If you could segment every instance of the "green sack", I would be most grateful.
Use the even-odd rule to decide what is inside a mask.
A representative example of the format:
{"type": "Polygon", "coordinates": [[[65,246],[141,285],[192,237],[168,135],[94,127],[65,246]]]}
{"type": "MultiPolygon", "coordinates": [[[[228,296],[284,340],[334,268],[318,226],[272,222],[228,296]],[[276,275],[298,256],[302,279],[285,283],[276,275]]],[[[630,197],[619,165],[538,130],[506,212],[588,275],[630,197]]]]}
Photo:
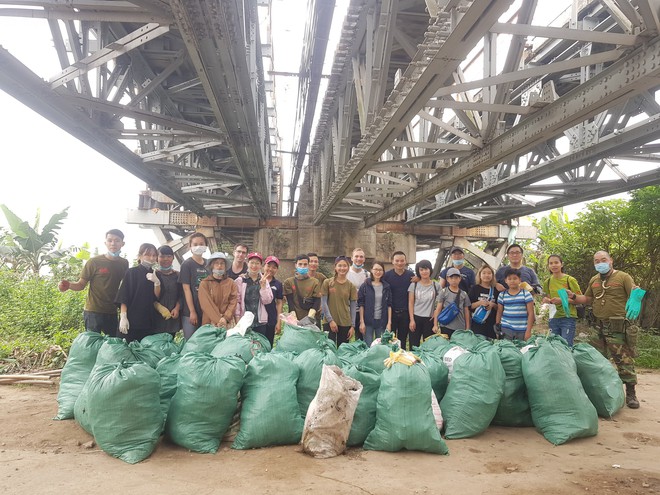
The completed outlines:
{"type": "Polygon", "coordinates": [[[95,365],[99,366],[107,364],[115,365],[124,362],[139,362],[140,360],[135,354],[125,339],[112,337],[106,337],[98,352],[95,365]]]}
{"type": "Polygon", "coordinates": [[[498,340],[493,342],[493,346],[498,355],[505,373],[504,391],[495,415],[491,424],[502,426],[533,426],[530,407],[522,371],[522,353],[510,340],[498,340]]]}
{"type": "Polygon", "coordinates": [[[189,339],[185,342],[181,351],[182,356],[190,352],[205,353],[210,354],[218,343],[222,342],[226,337],[226,329],[222,328],[218,328],[211,324],[207,324],[198,328],[189,339]]]}
{"type": "Polygon", "coordinates": [[[390,352],[394,351],[395,352],[400,349],[398,345],[380,344],[376,344],[368,349],[368,350],[355,356],[352,362],[352,364],[369,368],[379,373],[383,372],[385,368],[384,361],[390,357],[390,352]]]}
{"type": "Polygon", "coordinates": [[[137,463],[148,457],[154,450],[161,434],[164,420],[161,410],[159,397],[160,381],[158,373],[145,363],[122,363],[118,365],[104,365],[95,367],[89,378],[88,402],[89,416],[92,432],[99,447],[109,454],[131,464],[137,463]]]}
{"type": "MultiPolygon", "coordinates": [[[[315,327],[302,327],[285,323],[284,322],[281,336],[277,343],[274,351],[279,352],[291,352],[299,354],[308,349],[317,347],[318,342],[331,342],[324,332],[315,327]]],[[[333,343],[331,344],[336,350],[336,345],[333,343]]]]}
{"type": "Polygon", "coordinates": [[[529,347],[523,355],[522,365],[523,375],[527,389],[533,421],[536,427],[548,441],[555,445],[562,444],[572,439],[597,435],[598,419],[597,412],[587,396],[577,374],[575,360],[564,340],[551,337],[536,339],[536,346],[529,347]]]}
{"type": "Polygon", "coordinates": [[[449,376],[449,371],[446,365],[444,364],[442,356],[434,352],[415,347],[412,352],[421,359],[429,371],[431,379],[432,388],[437,398],[438,402],[444,397],[448,386],[449,376]]]}
{"type": "Polygon", "coordinates": [[[294,359],[300,370],[299,377],[297,383],[297,397],[300,413],[303,419],[306,417],[309,406],[316,394],[319,387],[323,365],[339,365],[339,359],[333,348],[321,341],[316,348],[309,349],[304,351],[294,359]]]}
{"type": "Polygon", "coordinates": [[[450,343],[448,339],[437,334],[434,334],[423,341],[421,345],[420,344],[420,349],[427,351],[432,351],[446,349],[453,347],[454,344],[450,343]]]}
{"type": "Polygon", "coordinates": [[[450,343],[454,344],[469,350],[476,345],[486,340],[485,336],[479,334],[475,334],[470,330],[455,330],[452,334],[449,340],[450,343]]]}
{"type": "Polygon", "coordinates": [[[179,364],[177,390],[172,398],[165,428],[166,435],[175,443],[192,451],[202,453],[216,453],[222,438],[229,426],[237,406],[239,392],[241,388],[245,371],[245,362],[239,356],[215,357],[201,353],[188,353],[181,357],[179,364]]]}
{"type": "Polygon", "coordinates": [[[91,435],[93,435],[91,422],[88,405],[89,403],[89,379],[88,379],[77,398],[74,407],[74,416],[75,420],[85,431],[91,435]]]}
{"type": "Polygon", "coordinates": [[[355,412],[349,436],[347,442],[347,446],[358,446],[363,444],[369,434],[374,428],[376,421],[376,413],[378,393],[380,384],[380,374],[371,369],[360,366],[349,365],[342,368],[346,375],[359,381],[363,387],[355,412]]]}
{"type": "Polygon", "coordinates": [[[574,345],[572,350],[578,376],[587,395],[601,417],[610,418],[623,407],[625,400],[625,395],[622,382],[615,367],[594,347],[585,343],[579,343],[574,345]]]}
{"type": "Polygon", "coordinates": [[[96,362],[98,352],[104,341],[105,337],[99,333],[90,331],[86,331],[79,334],[74,340],[71,347],[65,364],[61,374],[60,385],[57,398],[58,406],[58,412],[54,419],[61,420],[70,419],[74,417],[74,409],[75,403],[96,362]]]}
{"type": "Polygon", "coordinates": [[[141,343],[141,341],[133,341],[127,344],[130,349],[136,357],[138,361],[147,364],[155,369],[161,359],[163,359],[166,355],[164,351],[157,346],[146,346],[141,343]]]}
{"type": "Polygon", "coordinates": [[[144,337],[140,342],[144,347],[155,348],[159,349],[163,354],[165,356],[170,356],[171,354],[180,352],[180,346],[174,342],[174,337],[168,333],[157,333],[144,337]]]}
{"type": "Polygon", "coordinates": [[[369,433],[364,443],[364,449],[394,452],[404,449],[440,454],[448,454],[448,449],[437,428],[433,414],[431,402],[432,389],[430,375],[425,365],[417,363],[410,366],[397,362],[381,373],[381,381],[377,401],[377,411],[375,428],[369,433]]]}
{"type": "Polygon", "coordinates": [[[178,371],[181,355],[176,353],[161,359],[161,360],[156,367],[156,371],[159,373],[161,386],[160,389],[160,398],[161,410],[165,419],[166,419],[169,411],[171,400],[175,393],[177,388],[178,371]]]}
{"type": "Polygon", "coordinates": [[[495,349],[487,341],[473,347],[472,351],[461,355],[453,364],[453,370],[446,393],[440,402],[440,406],[445,423],[445,438],[450,439],[468,438],[477,435],[487,429],[495,415],[504,391],[505,373],[495,349]]]}
{"type": "Polygon", "coordinates": [[[246,332],[245,336],[238,334],[231,335],[216,345],[216,347],[212,350],[211,355],[215,357],[238,356],[247,364],[257,353],[270,352],[270,344],[266,338],[261,339],[255,335],[261,335],[255,332],[246,332]]]}
{"type": "Polygon", "coordinates": [[[242,405],[240,430],[232,445],[233,449],[244,449],[257,448],[275,445],[287,445],[300,443],[304,422],[301,416],[297,399],[296,386],[299,374],[299,368],[293,361],[295,356],[291,353],[259,353],[249,362],[241,394],[242,405]]]}
{"type": "Polygon", "coordinates": [[[338,356],[342,362],[346,359],[349,363],[354,356],[369,349],[369,346],[362,340],[355,340],[354,342],[346,343],[340,345],[337,351],[338,356]]]}

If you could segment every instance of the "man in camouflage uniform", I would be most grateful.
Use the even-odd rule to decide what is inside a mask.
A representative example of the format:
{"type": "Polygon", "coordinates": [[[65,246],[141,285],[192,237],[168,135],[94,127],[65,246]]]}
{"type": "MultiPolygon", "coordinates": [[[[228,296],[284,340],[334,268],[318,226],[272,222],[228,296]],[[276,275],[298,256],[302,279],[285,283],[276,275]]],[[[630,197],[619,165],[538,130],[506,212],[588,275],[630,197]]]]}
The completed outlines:
{"type": "Polygon", "coordinates": [[[576,304],[586,304],[592,306],[593,314],[595,320],[594,325],[597,331],[597,338],[593,345],[607,358],[611,359],[616,366],[620,377],[626,387],[626,403],[629,408],[639,408],[639,403],[636,397],[635,387],[637,380],[634,364],[634,358],[636,354],[637,329],[626,317],[626,303],[635,285],[631,276],[621,271],[613,269],[612,259],[606,251],[600,251],[594,254],[594,265],[599,274],[591,278],[584,295],[579,295],[567,290],[571,303],[576,304]]]}

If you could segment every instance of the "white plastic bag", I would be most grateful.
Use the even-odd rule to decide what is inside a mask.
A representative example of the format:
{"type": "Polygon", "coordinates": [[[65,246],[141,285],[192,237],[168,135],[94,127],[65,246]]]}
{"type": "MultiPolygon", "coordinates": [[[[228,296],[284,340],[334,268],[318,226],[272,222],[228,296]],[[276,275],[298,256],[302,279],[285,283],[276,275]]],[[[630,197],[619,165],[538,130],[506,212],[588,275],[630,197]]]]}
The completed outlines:
{"type": "Polygon", "coordinates": [[[444,355],[443,360],[444,363],[447,367],[449,371],[449,378],[450,380],[453,372],[453,366],[455,362],[460,356],[469,352],[465,349],[459,346],[454,346],[449,349],[444,355]]]}
{"type": "Polygon", "coordinates": [[[362,384],[358,381],[345,375],[341,369],[334,365],[323,365],[320,384],[316,395],[310,404],[305,420],[302,438],[303,451],[316,458],[327,458],[339,455],[345,450],[353,420],[362,389],[362,384]]]}

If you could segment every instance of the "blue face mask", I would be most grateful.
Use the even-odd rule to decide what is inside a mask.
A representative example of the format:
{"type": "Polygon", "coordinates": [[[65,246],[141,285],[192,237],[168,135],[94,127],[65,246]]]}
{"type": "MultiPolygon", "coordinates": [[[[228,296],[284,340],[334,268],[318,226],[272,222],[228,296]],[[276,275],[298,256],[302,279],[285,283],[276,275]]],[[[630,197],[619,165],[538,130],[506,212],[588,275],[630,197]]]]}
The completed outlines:
{"type": "Polygon", "coordinates": [[[165,267],[159,265],[155,265],[153,268],[158,271],[167,273],[168,272],[172,271],[173,268],[172,265],[165,267]]]}
{"type": "Polygon", "coordinates": [[[602,262],[594,265],[597,272],[604,275],[608,273],[611,269],[609,263],[602,262]]]}
{"type": "Polygon", "coordinates": [[[116,251],[118,252],[112,252],[108,251],[107,254],[108,256],[115,257],[119,257],[121,252],[121,250],[116,251]]]}
{"type": "Polygon", "coordinates": [[[452,259],[452,263],[457,266],[460,266],[464,264],[464,260],[462,259],[452,259]]]}
{"type": "Polygon", "coordinates": [[[354,263],[352,264],[353,268],[360,269],[362,269],[364,265],[365,264],[358,265],[354,263]]]}
{"type": "Polygon", "coordinates": [[[308,274],[309,270],[309,268],[307,267],[296,267],[296,271],[298,275],[304,276],[308,274]]]}

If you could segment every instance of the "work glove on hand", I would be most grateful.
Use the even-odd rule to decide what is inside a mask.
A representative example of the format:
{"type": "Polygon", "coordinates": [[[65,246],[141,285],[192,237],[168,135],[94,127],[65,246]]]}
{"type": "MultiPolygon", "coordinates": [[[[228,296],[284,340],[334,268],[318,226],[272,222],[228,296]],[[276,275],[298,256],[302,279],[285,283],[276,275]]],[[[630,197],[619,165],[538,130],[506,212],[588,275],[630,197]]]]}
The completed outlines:
{"type": "Polygon", "coordinates": [[[164,306],[163,305],[156,301],[155,303],[154,301],[154,307],[161,316],[166,320],[172,318],[171,312],[164,306]]]}
{"type": "Polygon", "coordinates": [[[148,280],[154,283],[154,286],[159,286],[161,285],[160,281],[155,273],[147,273],[146,276],[147,280],[148,280]]]}
{"type": "Polygon", "coordinates": [[[645,290],[637,287],[632,290],[628,300],[626,304],[626,319],[633,320],[638,318],[641,310],[641,304],[646,292],[645,290]]]}
{"type": "Polygon", "coordinates": [[[127,313],[123,312],[120,315],[119,331],[123,334],[127,334],[129,329],[129,322],[127,317],[127,313]]]}

